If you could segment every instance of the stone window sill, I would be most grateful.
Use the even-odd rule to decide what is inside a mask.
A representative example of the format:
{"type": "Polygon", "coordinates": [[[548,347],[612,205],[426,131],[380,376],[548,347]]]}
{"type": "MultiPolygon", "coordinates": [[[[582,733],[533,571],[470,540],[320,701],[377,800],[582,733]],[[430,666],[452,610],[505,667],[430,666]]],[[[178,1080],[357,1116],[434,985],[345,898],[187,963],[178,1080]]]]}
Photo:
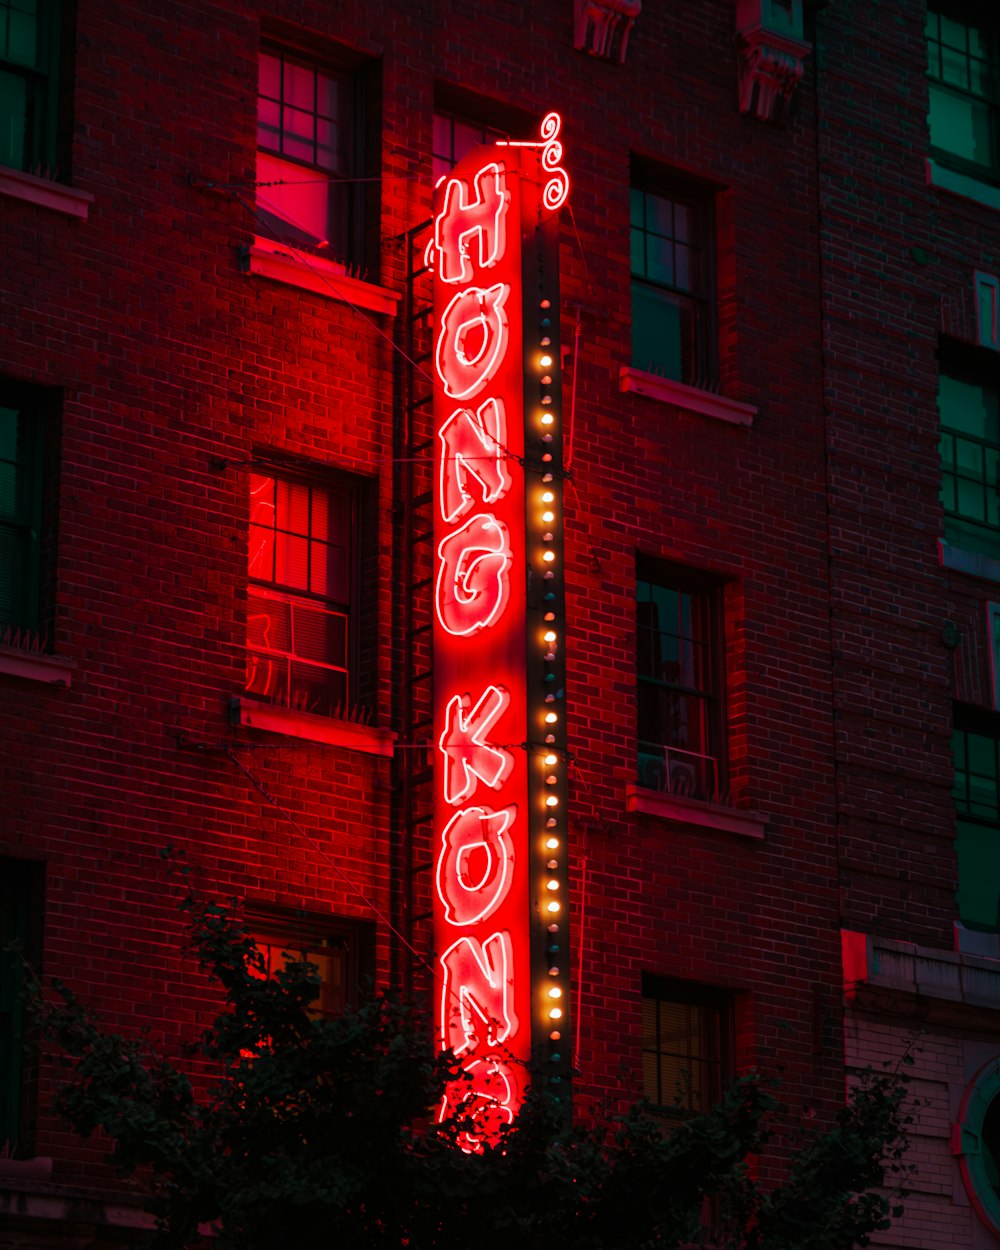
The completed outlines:
{"type": "Polygon", "coordinates": [[[76,662],[58,657],[9,647],[0,647],[0,674],[6,675],[55,686],[70,687],[72,683],[72,676],[76,666],[76,662]]]}
{"type": "Polygon", "coordinates": [[[629,812],[637,812],[682,824],[699,826],[754,839],[764,839],[767,821],[762,815],[647,789],[631,783],[626,788],[626,807],[629,812]]]}
{"type": "Polygon", "coordinates": [[[990,581],[1000,583],[1000,560],[981,553],[967,551],[952,545],[945,539],[939,539],[938,544],[940,565],[951,570],[990,581]]]}
{"type": "Polygon", "coordinates": [[[620,370],[620,390],[624,393],[632,392],[682,409],[686,411],[711,417],[724,422],[750,428],[758,411],[756,407],[710,392],[628,366],[622,366],[620,370]]]}
{"type": "Polygon", "coordinates": [[[336,746],[369,754],[389,757],[393,755],[396,733],[364,724],[316,715],[239,697],[232,701],[232,719],[234,724],[260,731],[282,734],[331,746],[336,746]]]}
{"type": "Polygon", "coordinates": [[[0,1158],[0,1179],[40,1181],[51,1181],[53,1170],[53,1158],[37,1156],[25,1159],[0,1158]]]}
{"type": "Polygon", "coordinates": [[[262,276],[281,283],[317,294],[329,299],[380,314],[394,315],[401,297],[398,293],[350,276],[341,264],[313,256],[304,257],[274,241],[257,237],[251,246],[241,251],[241,267],[246,274],[262,276]]]}
{"type": "Polygon", "coordinates": [[[995,210],[1000,210],[1000,187],[982,181],[971,175],[957,171],[931,158],[926,159],[926,173],[928,185],[995,210]]]}
{"type": "Polygon", "coordinates": [[[43,178],[6,167],[0,167],[0,194],[49,209],[67,216],[87,220],[89,208],[95,198],[93,194],[43,178]]]}

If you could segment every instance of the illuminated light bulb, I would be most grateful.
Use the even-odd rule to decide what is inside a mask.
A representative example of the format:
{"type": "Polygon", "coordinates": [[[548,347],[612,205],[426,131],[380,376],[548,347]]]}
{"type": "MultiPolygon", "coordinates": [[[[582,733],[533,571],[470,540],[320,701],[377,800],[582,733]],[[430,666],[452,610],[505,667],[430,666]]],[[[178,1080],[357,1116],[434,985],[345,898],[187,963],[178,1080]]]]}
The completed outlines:
{"type": "MultiPolygon", "coordinates": [[[[541,458],[544,463],[548,463],[552,461],[553,457],[552,457],[551,453],[543,453],[541,458]]],[[[551,442],[551,436],[545,434],[542,441],[551,442]]]]}
{"type": "Polygon", "coordinates": [[[551,307],[551,302],[547,299],[543,299],[539,304],[540,309],[547,309],[551,307]]]}
{"type": "Polygon", "coordinates": [[[550,891],[557,891],[559,888],[559,884],[558,880],[553,879],[546,882],[546,888],[550,891]]]}
{"type": "Polygon", "coordinates": [[[543,386],[547,386],[551,385],[552,379],[550,375],[544,375],[541,379],[541,383],[543,386]]]}
{"type": "Polygon", "coordinates": [[[555,518],[554,512],[548,510],[542,513],[542,518],[543,522],[548,523],[552,523],[555,518]]]}
{"type": "Polygon", "coordinates": [[[556,795],[548,795],[545,800],[546,806],[551,807],[558,806],[559,800],[556,795]]]}
{"type": "Polygon", "coordinates": [[[562,1018],[562,1012],[560,1008],[554,1006],[549,1012],[549,1018],[555,1020],[562,1018]]]}
{"type": "Polygon", "coordinates": [[[550,859],[547,863],[547,868],[553,871],[558,868],[558,861],[554,859],[550,859]]]}
{"type": "Polygon", "coordinates": [[[544,641],[551,643],[556,641],[557,636],[556,631],[548,630],[544,632],[543,637],[544,641]]]}
{"type": "Polygon", "coordinates": [[[555,850],[559,848],[559,838],[551,837],[545,840],[545,847],[550,850],[555,850]]]}
{"type": "Polygon", "coordinates": [[[547,355],[543,355],[540,360],[540,365],[544,368],[550,368],[553,362],[551,356],[547,355]]]}
{"type": "Polygon", "coordinates": [[[548,550],[543,553],[543,561],[550,562],[555,560],[555,552],[548,550]]]}
{"type": "Polygon", "coordinates": [[[552,914],[558,913],[561,909],[561,904],[556,900],[550,900],[547,905],[547,911],[552,914]]]}
{"type": "Polygon", "coordinates": [[[555,496],[553,492],[549,491],[545,491],[542,495],[542,501],[545,503],[550,503],[554,502],[555,496]]]}
{"type": "Polygon", "coordinates": [[[544,619],[547,623],[555,620],[555,613],[549,611],[544,614],[544,619]]]}
{"type": "Polygon", "coordinates": [[[548,426],[553,424],[555,419],[551,413],[544,413],[541,418],[541,424],[548,426]]]}
{"type": "Polygon", "coordinates": [[[549,766],[555,765],[558,761],[558,758],[555,754],[551,753],[545,756],[544,763],[549,766]]]}
{"type": "Polygon", "coordinates": [[[558,784],[558,777],[555,775],[550,775],[546,777],[546,784],[552,786],[558,784]]]}
{"type": "Polygon", "coordinates": [[[548,996],[553,999],[558,999],[562,997],[562,990],[558,987],[551,987],[548,992],[548,996]]]}
{"type": "Polygon", "coordinates": [[[549,1036],[551,1041],[557,1041],[561,1040],[561,1033],[558,1031],[552,1031],[549,1036]]]}

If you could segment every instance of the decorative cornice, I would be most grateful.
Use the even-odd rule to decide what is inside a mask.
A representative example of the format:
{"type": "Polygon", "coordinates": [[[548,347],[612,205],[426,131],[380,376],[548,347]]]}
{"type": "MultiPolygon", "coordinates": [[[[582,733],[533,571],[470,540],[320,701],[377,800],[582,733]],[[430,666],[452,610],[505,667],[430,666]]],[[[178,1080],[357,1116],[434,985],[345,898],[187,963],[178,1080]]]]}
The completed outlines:
{"type": "Polygon", "coordinates": [[[623,64],[625,60],[629,37],[635,22],[641,11],[641,0],[574,0],[574,47],[596,57],[623,64]]]}
{"type": "Polygon", "coordinates": [[[787,121],[795,91],[804,74],[804,60],[811,50],[809,44],[759,26],[739,31],[739,111],[765,121],[783,123],[787,121]]]}

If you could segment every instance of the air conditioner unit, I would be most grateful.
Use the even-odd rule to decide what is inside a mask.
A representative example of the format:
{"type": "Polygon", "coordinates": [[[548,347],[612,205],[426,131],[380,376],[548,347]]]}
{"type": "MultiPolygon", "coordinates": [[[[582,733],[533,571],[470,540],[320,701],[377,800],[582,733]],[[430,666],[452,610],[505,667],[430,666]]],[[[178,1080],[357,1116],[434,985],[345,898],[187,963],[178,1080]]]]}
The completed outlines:
{"type": "Polygon", "coordinates": [[[667,788],[667,766],[665,756],[640,754],[639,761],[639,784],[643,787],[651,790],[662,791],[667,788]]]}
{"type": "Polygon", "coordinates": [[[718,801],[718,773],[716,757],[673,747],[664,748],[666,774],[665,790],[678,797],[708,802],[718,801]]]}

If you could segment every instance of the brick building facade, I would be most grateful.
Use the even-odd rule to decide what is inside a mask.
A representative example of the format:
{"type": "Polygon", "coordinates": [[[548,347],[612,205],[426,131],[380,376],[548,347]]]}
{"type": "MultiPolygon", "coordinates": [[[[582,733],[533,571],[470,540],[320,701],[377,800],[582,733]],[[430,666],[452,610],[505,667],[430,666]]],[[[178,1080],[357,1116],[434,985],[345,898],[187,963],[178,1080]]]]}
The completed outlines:
{"type": "MultiPolygon", "coordinates": [[[[433,839],[428,813],[431,443],[427,372],[429,281],[421,266],[436,179],[476,143],[531,136],[548,110],[559,110],[572,189],[560,220],[563,513],[554,523],[565,543],[564,716],[573,1099],[706,1103],[732,1071],[781,1068],[792,1115],[825,1122],[844,1098],[845,1072],[913,1050],[924,1107],[916,1132],[914,1197],[885,1245],[979,1249],[1000,1243],[999,1134],[990,1116],[1000,1045],[997,675],[1000,411],[1000,21],[989,8],[957,0],[636,2],[549,0],[503,6],[304,0],[191,0],[183,5],[0,1],[0,290],[0,879],[3,931],[123,1030],[151,1026],[169,1052],[206,1017],[213,995],[183,951],[177,889],[161,853],[178,847],[205,892],[241,898],[268,957],[304,949],[320,962],[331,1011],[369,974],[429,994],[433,839]]],[[[17,996],[5,987],[0,1182],[2,1244],[127,1237],[135,1214],[112,1186],[100,1142],[79,1143],[46,1109],[59,1072],[19,1031],[17,996]]]]}

